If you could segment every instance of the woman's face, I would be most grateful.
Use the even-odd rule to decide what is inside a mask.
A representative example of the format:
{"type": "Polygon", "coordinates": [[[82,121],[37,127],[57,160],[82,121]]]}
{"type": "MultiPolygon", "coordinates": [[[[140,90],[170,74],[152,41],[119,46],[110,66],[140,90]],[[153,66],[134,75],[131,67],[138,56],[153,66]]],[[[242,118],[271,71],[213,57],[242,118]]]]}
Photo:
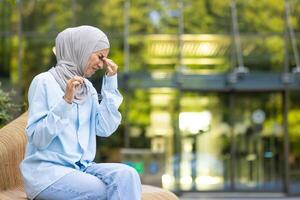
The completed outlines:
{"type": "Polygon", "coordinates": [[[107,57],[109,52],[109,49],[105,49],[92,53],[87,62],[87,64],[84,71],[84,77],[91,77],[97,70],[102,69],[103,69],[104,65],[104,63],[102,59],[103,57],[107,57]]]}

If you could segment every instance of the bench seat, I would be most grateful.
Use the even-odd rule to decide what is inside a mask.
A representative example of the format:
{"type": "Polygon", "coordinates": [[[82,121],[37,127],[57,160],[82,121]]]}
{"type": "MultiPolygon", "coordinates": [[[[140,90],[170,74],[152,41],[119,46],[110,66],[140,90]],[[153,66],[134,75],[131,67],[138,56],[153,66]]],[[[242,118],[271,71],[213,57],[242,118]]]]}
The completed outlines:
{"type": "MultiPolygon", "coordinates": [[[[25,147],[27,142],[26,136],[24,132],[27,121],[27,113],[25,113],[7,125],[0,129],[0,189],[0,200],[27,200],[19,169],[19,163],[23,160],[25,151],[25,147]]],[[[142,200],[179,200],[174,194],[167,190],[160,188],[148,185],[142,185],[142,200]]]]}

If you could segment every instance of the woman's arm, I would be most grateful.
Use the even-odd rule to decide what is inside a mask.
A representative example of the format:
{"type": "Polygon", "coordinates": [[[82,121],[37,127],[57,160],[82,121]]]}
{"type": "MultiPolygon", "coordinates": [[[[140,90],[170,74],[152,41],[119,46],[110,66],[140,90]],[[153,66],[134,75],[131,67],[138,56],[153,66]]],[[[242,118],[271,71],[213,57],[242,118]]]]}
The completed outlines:
{"type": "Polygon", "coordinates": [[[121,121],[121,115],[119,111],[118,110],[119,107],[122,102],[123,98],[117,88],[117,74],[116,74],[112,76],[105,76],[103,79],[101,94],[102,94],[102,100],[100,104],[98,105],[96,115],[96,133],[98,136],[107,137],[111,135],[118,127],[121,121]]]}
{"type": "MultiPolygon", "coordinates": [[[[49,90],[52,86],[46,87],[46,82],[42,76],[35,77],[30,86],[28,94],[29,108],[29,114],[28,123],[26,128],[26,132],[28,137],[29,143],[31,143],[39,149],[45,149],[57,135],[61,133],[68,124],[68,116],[72,107],[72,104],[67,103],[61,96],[55,105],[51,107],[48,106],[47,96],[51,94],[49,90]]],[[[54,95],[49,98],[58,98],[54,95]]]]}

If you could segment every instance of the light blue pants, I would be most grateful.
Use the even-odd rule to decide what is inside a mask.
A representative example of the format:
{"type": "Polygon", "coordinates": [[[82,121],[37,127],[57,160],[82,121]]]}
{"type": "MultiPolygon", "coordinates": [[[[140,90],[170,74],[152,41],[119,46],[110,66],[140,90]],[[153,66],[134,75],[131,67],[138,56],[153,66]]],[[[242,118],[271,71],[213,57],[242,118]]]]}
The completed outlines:
{"type": "Polygon", "coordinates": [[[41,192],[35,199],[38,200],[141,200],[141,185],[140,178],[136,170],[133,168],[124,164],[114,163],[103,163],[97,164],[95,163],[89,167],[83,172],[79,170],[66,175],[50,186],[41,192]]]}

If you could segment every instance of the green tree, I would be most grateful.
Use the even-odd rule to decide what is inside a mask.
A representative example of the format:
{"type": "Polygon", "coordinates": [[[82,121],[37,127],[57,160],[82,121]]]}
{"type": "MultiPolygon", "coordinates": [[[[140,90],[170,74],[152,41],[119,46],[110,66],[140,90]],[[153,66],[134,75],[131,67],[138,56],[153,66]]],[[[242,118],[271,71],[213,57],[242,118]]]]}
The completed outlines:
{"type": "Polygon", "coordinates": [[[9,93],[2,90],[1,85],[1,81],[0,83],[0,127],[4,126],[6,123],[13,119],[15,111],[16,111],[20,108],[15,104],[14,104],[12,100],[12,96],[14,95],[14,92],[9,93]]]}

